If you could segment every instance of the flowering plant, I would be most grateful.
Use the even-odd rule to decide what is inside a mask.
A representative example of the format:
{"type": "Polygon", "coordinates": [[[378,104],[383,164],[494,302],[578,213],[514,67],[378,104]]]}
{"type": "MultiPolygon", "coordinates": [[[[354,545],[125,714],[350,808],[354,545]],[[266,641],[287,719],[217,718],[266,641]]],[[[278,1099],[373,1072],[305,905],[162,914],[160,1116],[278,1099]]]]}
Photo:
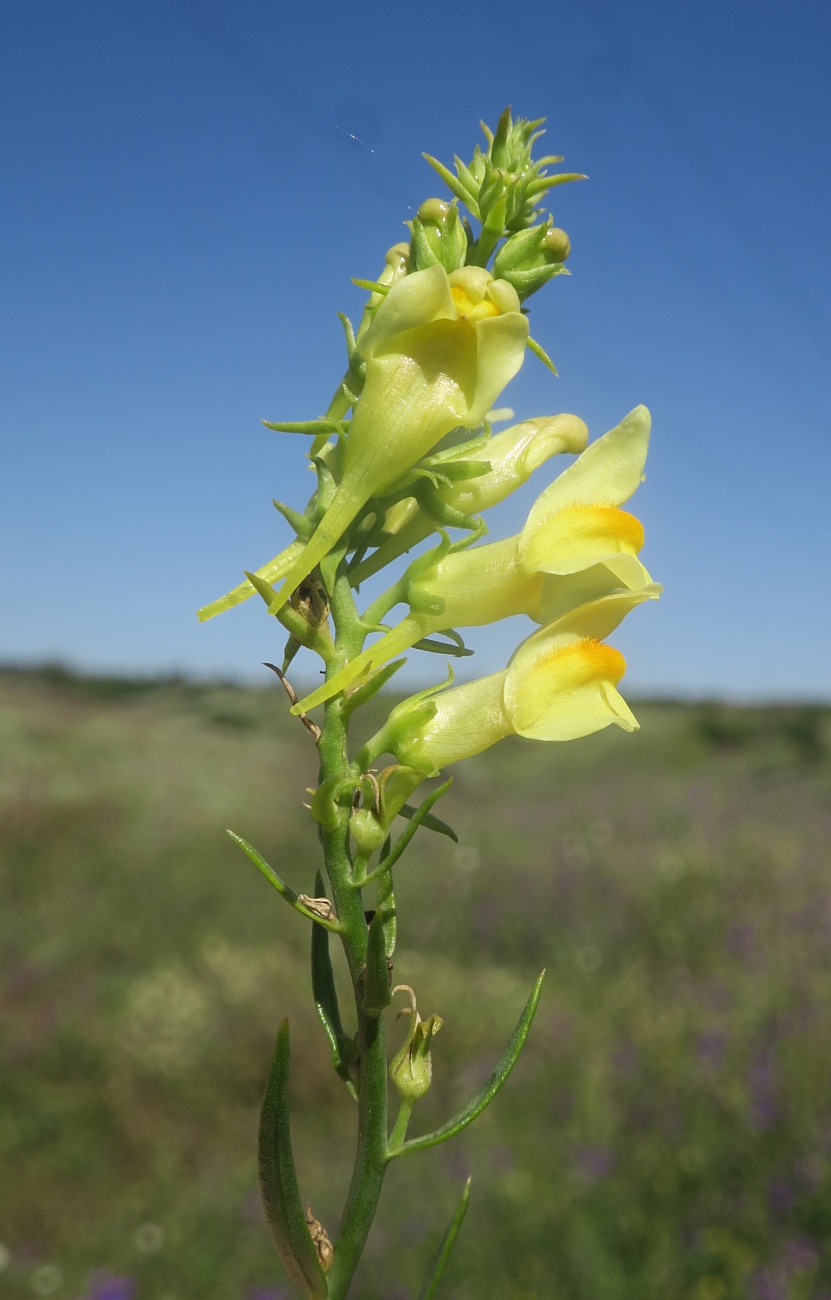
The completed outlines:
{"type": "MultiPolygon", "coordinates": [[[[319,750],[321,775],[310,805],[325,862],[310,895],[296,893],[245,839],[229,832],[281,896],[312,925],[312,992],[337,1073],[357,1107],[357,1149],[351,1185],[335,1240],[301,1201],[291,1147],[288,1107],[289,1026],[281,1025],[262,1109],[259,1150],[262,1195],[272,1236],[287,1272],[306,1296],[341,1300],[349,1294],[391,1160],[451,1139],[482,1112],[505,1082],[529,1032],[541,991],[540,975],[500,1060],[474,1099],[435,1132],[407,1138],[411,1111],[431,1086],[432,1040],[443,1024],[438,1014],[422,1019],[412,987],[392,984],[396,943],[395,866],[418,829],[456,837],[431,811],[451,780],[432,788],[416,807],[408,802],[424,782],[509,735],[563,742],[615,724],[630,732],[638,724],[617,689],[626,663],[606,639],[631,609],[661,593],[638,558],[644,539],[640,522],[622,508],[642,480],[651,423],[646,408],[639,407],[590,445],[584,421],[570,414],[530,419],[493,434],[494,405],[530,350],[553,369],[545,351],[530,337],[525,299],[564,271],[570,240],[535,205],[553,186],[579,177],[547,170],[562,158],[531,158],[540,122],[513,120],[508,109],[467,166],[457,159],[455,174],[430,157],[454,200],[429,199],[409,224],[411,240],[392,247],[377,281],[355,281],[370,293],[358,331],[344,319],[348,367],[325,416],[309,422],[268,424],[269,429],[309,435],[317,488],[303,511],[275,502],[296,535],[294,543],[199,615],[207,619],[256,593],[289,634],[278,675],[319,750]],[[501,672],[454,686],[431,687],[397,704],[377,733],[352,755],[348,742],[351,717],[390,680],[411,648],[453,656],[470,654],[458,631],[521,613],[537,624],[501,672]],[[481,513],[511,493],[556,454],[578,455],[538,496],[519,535],[478,545],[487,528],[481,513]],[[284,675],[301,646],[321,658],[326,681],[300,701],[284,675]],[[435,534],[439,543],[414,557],[383,594],[361,609],[360,585],[435,534]],[[330,953],[330,935],[342,944],[354,995],[354,1030],[344,1028],[330,953]],[[397,993],[406,995],[407,1036],[390,1063],[385,1044],[385,1014],[397,993]],[[400,1097],[397,1118],[388,1122],[388,1081],[400,1097]],[[383,621],[400,604],[406,611],[392,627],[383,621]],[[308,713],[323,704],[320,725],[308,713]]],[[[423,1290],[424,1300],[434,1295],[467,1207],[469,1181],[423,1290]]]]}

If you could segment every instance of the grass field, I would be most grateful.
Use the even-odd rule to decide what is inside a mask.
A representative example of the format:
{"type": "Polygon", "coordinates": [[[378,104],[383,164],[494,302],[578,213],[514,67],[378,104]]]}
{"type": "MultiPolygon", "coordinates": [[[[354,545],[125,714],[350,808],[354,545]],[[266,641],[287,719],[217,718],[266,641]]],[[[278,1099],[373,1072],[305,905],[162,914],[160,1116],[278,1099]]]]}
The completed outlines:
{"type": "MultiPolygon", "coordinates": [[[[399,938],[395,977],[416,987],[420,1010],[446,1020],[434,1048],[434,1089],[416,1112],[414,1133],[444,1121],[487,1076],[542,965],[549,969],[539,1014],[521,1062],[491,1109],[455,1142],[394,1164],[361,1272],[355,1300],[414,1298],[468,1173],[474,1173],[472,1206],[439,1296],[455,1300],[831,1300],[831,712],[817,707],[762,708],[642,703],[639,734],[608,733],[563,747],[509,741],[461,768],[440,812],[459,832],[459,847],[422,829],[398,871],[399,938]]],[[[298,889],[311,892],[318,843],[302,801],[316,774],[314,746],[275,686],[258,689],[81,679],[57,672],[0,674],[2,1073],[0,1080],[0,1293],[3,1300],[289,1300],[259,1209],[254,1155],[258,1105],[277,1024],[291,1016],[295,1150],[304,1194],[333,1233],[350,1168],[354,1106],[329,1067],[328,1047],[310,1003],[306,923],[284,906],[224,833],[229,826],[253,842],[298,889]]]]}

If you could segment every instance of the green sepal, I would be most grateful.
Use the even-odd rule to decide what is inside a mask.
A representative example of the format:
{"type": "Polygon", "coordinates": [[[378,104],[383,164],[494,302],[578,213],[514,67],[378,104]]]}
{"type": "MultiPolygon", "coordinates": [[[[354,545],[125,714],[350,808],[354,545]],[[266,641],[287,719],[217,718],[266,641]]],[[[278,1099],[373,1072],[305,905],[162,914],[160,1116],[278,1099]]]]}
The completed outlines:
{"type": "Polygon", "coordinates": [[[384,912],[379,908],[374,914],[368,928],[366,958],[364,974],[362,1008],[367,1015],[377,1017],[390,1004],[391,998],[384,927],[384,912]]]}
{"type": "Polygon", "coordinates": [[[416,790],[423,780],[423,774],[407,766],[396,764],[385,767],[378,775],[378,787],[379,819],[387,829],[399,813],[407,798],[416,790]]]}
{"type": "Polygon", "coordinates": [[[473,200],[476,201],[479,191],[480,185],[468,167],[458,155],[454,155],[454,161],[456,168],[459,181],[473,200]]]}
{"type": "Polygon", "coordinates": [[[383,296],[388,294],[391,286],[380,282],[361,278],[351,277],[351,282],[358,287],[383,296]]]}
{"type": "Polygon", "coordinates": [[[545,971],[542,971],[537,981],[513,1033],[504,1051],[491,1074],[471,1101],[454,1117],[434,1132],[405,1141],[398,1148],[388,1151],[388,1159],[414,1151],[428,1148],[449,1140],[477,1118],[493,1099],[507,1079],[517,1060],[529,1032],[539,1002],[545,971]]]}
{"type": "Polygon", "coordinates": [[[314,530],[314,522],[304,514],[273,498],[272,503],[275,508],[286,520],[301,540],[307,541],[311,536],[314,530]]]}
{"type": "Polygon", "coordinates": [[[267,428],[274,431],[295,434],[306,434],[315,436],[334,433],[342,435],[348,431],[349,421],[337,420],[323,417],[308,421],[292,422],[273,422],[262,420],[261,423],[267,428]]]}
{"type": "MultiPolygon", "coordinates": [[[[311,907],[279,876],[262,856],[247,840],[228,828],[227,832],[232,839],[258,868],[268,881],[289,904],[302,915],[329,930],[340,933],[342,928],[326,900],[330,916],[324,915],[325,909],[321,907],[320,911],[316,911],[311,907]]],[[[310,903],[318,900],[309,900],[310,903]]]]}
{"type": "Polygon", "coordinates": [[[472,1176],[469,1176],[466,1182],[461,1198],[445,1234],[434,1262],[431,1275],[419,1294],[418,1300],[433,1300],[437,1287],[449,1258],[468,1209],[472,1176]]]}
{"type": "Polygon", "coordinates": [[[259,1172],[261,1193],[272,1240],[288,1274],[312,1300],[326,1297],[328,1288],[307,1223],[300,1196],[291,1145],[288,1097],[289,1060],[290,1056],[289,1021],[285,1018],[279,1029],[262,1107],[259,1134],[259,1172]]]}
{"type": "MultiPolygon", "coordinates": [[[[345,1083],[352,1097],[357,1099],[357,1091],[349,1072],[354,1054],[354,1045],[343,1029],[329,948],[328,930],[316,923],[312,927],[311,950],[311,968],[313,996],[317,1013],[330,1045],[333,1069],[345,1083]]],[[[325,897],[325,888],[322,876],[318,870],[315,881],[315,895],[319,898],[325,897]]]]}
{"type": "Polygon", "coordinates": [[[354,329],[350,320],[345,314],[339,312],[337,314],[344,330],[348,361],[351,368],[353,358],[358,352],[355,333],[354,329]]]}
{"type": "Polygon", "coordinates": [[[526,345],[531,352],[541,360],[546,367],[556,376],[558,373],[556,367],[548,354],[537,341],[529,336],[526,345]]]}
{"type": "Polygon", "coordinates": [[[312,816],[325,830],[333,831],[341,824],[352,801],[351,797],[357,783],[353,778],[334,776],[324,780],[312,795],[311,810],[312,816]],[[344,800],[345,793],[349,797],[344,800]]]}

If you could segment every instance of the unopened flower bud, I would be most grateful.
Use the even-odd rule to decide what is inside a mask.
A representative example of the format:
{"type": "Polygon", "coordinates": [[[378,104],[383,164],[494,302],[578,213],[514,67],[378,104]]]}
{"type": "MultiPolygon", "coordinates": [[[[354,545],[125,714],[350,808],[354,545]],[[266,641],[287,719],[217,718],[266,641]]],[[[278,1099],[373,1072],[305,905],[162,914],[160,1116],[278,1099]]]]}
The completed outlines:
{"type": "Polygon", "coordinates": [[[511,235],[497,253],[494,264],[494,271],[496,275],[512,284],[521,298],[529,296],[555,275],[564,273],[565,269],[562,265],[570,253],[570,242],[566,232],[549,224],[528,227],[511,235]]]}
{"type": "Polygon", "coordinates": [[[387,836],[387,830],[382,826],[377,817],[370,809],[359,809],[352,814],[349,825],[351,833],[359,850],[364,854],[370,854],[381,848],[387,836]]]}
{"type": "Polygon", "coordinates": [[[552,262],[559,263],[566,261],[571,251],[570,239],[565,231],[557,227],[550,227],[545,236],[543,243],[548,256],[552,262]]]}
{"type": "Polygon", "coordinates": [[[409,250],[409,269],[413,271],[427,269],[430,265],[440,264],[449,272],[464,267],[467,250],[467,237],[455,205],[433,197],[421,204],[413,221],[408,223],[412,233],[412,238],[409,250]]]}
{"type": "Polygon", "coordinates": [[[401,1097],[409,1101],[415,1101],[423,1097],[429,1090],[432,1079],[431,1038],[442,1028],[443,1020],[433,1013],[426,1021],[422,1020],[417,1010],[415,994],[409,986],[399,985],[392,993],[403,991],[409,995],[411,1006],[398,1014],[409,1014],[411,1018],[410,1029],[406,1040],[390,1064],[389,1075],[401,1097]]]}

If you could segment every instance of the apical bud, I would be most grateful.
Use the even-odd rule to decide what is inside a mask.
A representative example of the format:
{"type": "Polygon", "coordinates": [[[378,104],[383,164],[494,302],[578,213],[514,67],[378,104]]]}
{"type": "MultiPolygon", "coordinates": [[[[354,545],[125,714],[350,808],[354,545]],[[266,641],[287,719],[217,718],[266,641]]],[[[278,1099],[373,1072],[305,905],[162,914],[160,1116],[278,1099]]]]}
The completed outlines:
{"type": "Polygon", "coordinates": [[[544,225],[537,225],[517,232],[510,236],[497,253],[494,264],[495,275],[511,283],[521,298],[529,296],[555,275],[565,273],[564,263],[570,252],[570,241],[565,231],[551,225],[550,221],[544,225]]]}
{"type": "Polygon", "coordinates": [[[413,221],[408,223],[412,236],[409,252],[409,267],[411,271],[422,270],[439,263],[449,272],[464,267],[467,250],[467,237],[455,205],[433,197],[422,203],[413,221]]]}

